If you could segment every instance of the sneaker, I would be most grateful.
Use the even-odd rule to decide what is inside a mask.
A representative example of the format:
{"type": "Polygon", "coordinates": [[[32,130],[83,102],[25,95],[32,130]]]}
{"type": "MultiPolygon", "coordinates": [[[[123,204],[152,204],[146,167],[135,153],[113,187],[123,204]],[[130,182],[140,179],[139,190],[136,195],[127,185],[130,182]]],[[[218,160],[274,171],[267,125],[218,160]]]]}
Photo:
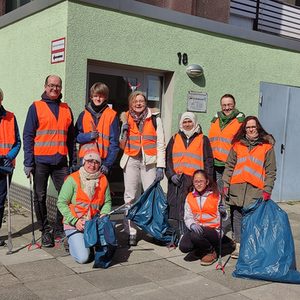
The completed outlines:
{"type": "Polygon", "coordinates": [[[52,233],[50,232],[43,232],[42,235],[42,239],[41,237],[42,242],[42,246],[47,248],[54,247],[54,238],[52,233]]]}
{"type": "Polygon", "coordinates": [[[215,251],[213,251],[213,252],[206,255],[200,260],[200,264],[203,266],[208,266],[214,263],[217,259],[217,255],[215,251]]]}
{"type": "Polygon", "coordinates": [[[236,259],[238,259],[239,255],[240,247],[240,243],[236,243],[236,246],[234,251],[231,255],[231,258],[236,259]]]}
{"type": "Polygon", "coordinates": [[[128,245],[131,246],[136,246],[137,244],[136,235],[130,235],[128,241],[128,245]]]}

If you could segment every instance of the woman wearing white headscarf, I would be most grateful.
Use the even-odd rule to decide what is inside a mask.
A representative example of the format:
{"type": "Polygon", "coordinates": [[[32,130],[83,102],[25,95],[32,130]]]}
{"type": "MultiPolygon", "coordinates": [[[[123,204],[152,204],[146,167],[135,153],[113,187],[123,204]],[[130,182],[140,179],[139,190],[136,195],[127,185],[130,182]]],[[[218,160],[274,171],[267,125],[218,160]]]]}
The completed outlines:
{"type": "Polygon", "coordinates": [[[185,226],[183,220],[185,199],[192,185],[192,178],[195,171],[200,169],[205,170],[209,178],[213,179],[213,156],[212,151],[208,137],[203,135],[201,127],[198,122],[195,114],[191,112],[186,112],[181,115],[179,126],[179,130],[170,140],[167,146],[166,153],[166,175],[168,179],[168,188],[167,197],[169,208],[169,219],[171,226],[178,230],[180,234],[183,234],[185,226]]]}

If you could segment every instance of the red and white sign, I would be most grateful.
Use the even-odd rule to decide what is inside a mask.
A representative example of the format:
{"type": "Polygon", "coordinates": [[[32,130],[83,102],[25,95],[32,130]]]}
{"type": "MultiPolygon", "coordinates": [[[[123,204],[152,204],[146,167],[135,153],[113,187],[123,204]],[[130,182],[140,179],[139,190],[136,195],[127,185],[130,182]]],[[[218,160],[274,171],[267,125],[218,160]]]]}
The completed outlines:
{"type": "Polygon", "coordinates": [[[51,41],[51,64],[60,63],[65,61],[65,38],[61,38],[59,39],[58,39],[51,41]]]}

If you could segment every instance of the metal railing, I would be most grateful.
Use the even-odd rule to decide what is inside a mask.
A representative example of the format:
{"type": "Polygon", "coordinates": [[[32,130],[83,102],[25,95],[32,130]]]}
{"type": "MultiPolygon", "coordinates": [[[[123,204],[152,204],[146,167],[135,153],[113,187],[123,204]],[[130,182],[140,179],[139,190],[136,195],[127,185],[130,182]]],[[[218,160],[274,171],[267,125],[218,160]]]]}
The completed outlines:
{"type": "Polygon", "coordinates": [[[255,30],[282,36],[296,39],[300,39],[300,7],[295,6],[287,4],[274,0],[231,0],[230,13],[242,17],[249,18],[253,20],[253,30],[255,30]]]}

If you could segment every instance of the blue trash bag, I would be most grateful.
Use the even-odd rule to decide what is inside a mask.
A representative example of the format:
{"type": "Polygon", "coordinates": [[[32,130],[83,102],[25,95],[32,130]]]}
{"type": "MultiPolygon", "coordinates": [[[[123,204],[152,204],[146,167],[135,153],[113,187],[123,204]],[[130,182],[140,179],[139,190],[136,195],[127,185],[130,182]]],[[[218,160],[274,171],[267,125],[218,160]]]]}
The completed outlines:
{"type": "Polygon", "coordinates": [[[294,243],[291,229],[287,214],[272,200],[264,201],[260,199],[253,204],[243,210],[245,215],[243,216],[242,225],[241,246],[236,268],[232,275],[235,277],[255,279],[287,283],[300,283],[300,274],[296,269],[296,264],[294,243]]]}
{"type": "Polygon", "coordinates": [[[94,263],[93,268],[108,268],[112,261],[113,256],[117,247],[117,241],[115,231],[115,223],[110,221],[109,216],[105,216],[100,219],[98,214],[91,219],[85,222],[84,235],[85,248],[95,247],[95,259],[94,263]]]}
{"type": "Polygon", "coordinates": [[[131,220],[139,227],[144,231],[149,234],[157,240],[162,242],[166,244],[174,244],[176,239],[174,230],[172,230],[168,222],[168,207],[166,198],[162,189],[159,182],[154,182],[140,197],[131,207],[128,211],[127,218],[131,220]]]}

